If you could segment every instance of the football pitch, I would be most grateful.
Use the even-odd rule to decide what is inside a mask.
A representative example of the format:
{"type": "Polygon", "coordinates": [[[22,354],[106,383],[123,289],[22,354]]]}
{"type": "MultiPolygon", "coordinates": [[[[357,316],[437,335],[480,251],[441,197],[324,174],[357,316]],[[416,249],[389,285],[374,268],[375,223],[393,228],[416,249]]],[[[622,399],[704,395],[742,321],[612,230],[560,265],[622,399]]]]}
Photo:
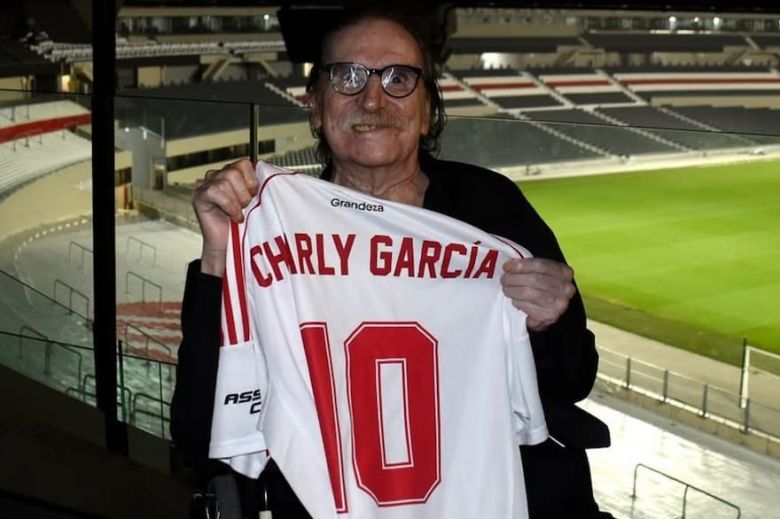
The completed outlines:
{"type": "Polygon", "coordinates": [[[780,353],[780,160],[715,166],[691,167],[666,170],[518,182],[522,190],[556,233],[586,301],[588,317],[734,364],[741,362],[743,336],[752,345],[780,353]]]}

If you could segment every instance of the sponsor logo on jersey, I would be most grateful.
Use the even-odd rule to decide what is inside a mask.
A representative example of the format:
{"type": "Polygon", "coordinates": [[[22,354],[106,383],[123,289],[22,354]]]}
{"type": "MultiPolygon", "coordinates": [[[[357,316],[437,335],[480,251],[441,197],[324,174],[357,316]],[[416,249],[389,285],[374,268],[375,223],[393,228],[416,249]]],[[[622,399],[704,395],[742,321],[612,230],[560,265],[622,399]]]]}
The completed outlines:
{"type": "Polygon", "coordinates": [[[237,393],[230,393],[226,395],[223,404],[224,406],[242,404],[251,402],[250,410],[250,414],[254,414],[260,412],[263,403],[262,394],[260,389],[256,389],[237,393]]]}
{"type": "Polygon", "coordinates": [[[330,200],[331,207],[339,207],[353,209],[368,212],[384,212],[384,208],[382,204],[374,204],[363,201],[362,202],[358,202],[343,200],[336,198],[330,200]]]}

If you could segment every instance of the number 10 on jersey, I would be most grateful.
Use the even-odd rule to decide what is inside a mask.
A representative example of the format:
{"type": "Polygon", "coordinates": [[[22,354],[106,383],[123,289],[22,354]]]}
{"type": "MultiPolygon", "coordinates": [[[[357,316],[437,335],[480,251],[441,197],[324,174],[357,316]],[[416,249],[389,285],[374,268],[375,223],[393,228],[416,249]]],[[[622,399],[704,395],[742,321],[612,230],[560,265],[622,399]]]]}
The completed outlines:
{"type": "Polygon", "coordinates": [[[301,331],[337,512],[348,512],[347,495],[345,489],[345,470],[338,411],[340,405],[348,405],[352,436],[352,459],[358,486],[370,495],[380,507],[425,502],[440,481],[440,433],[437,340],[416,322],[363,322],[338,346],[331,346],[327,323],[321,322],[301,323],[301,331]],[[338,401],[332,361],[332,347],[344,348],[347,402],[338,401]]]}

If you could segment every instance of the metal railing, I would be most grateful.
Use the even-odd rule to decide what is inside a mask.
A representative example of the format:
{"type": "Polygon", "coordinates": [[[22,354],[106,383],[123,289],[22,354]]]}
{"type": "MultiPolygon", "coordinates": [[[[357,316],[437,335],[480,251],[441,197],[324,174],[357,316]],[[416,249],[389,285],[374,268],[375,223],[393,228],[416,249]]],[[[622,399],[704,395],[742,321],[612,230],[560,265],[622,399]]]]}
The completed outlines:
{"type": "Polygon", "coordinates": [[[641,463],[639,463],[634,467],[633,480],[633,487],[631,497],[634,501],[637,497],[637,482],[639,469],[642,468],[655,473],[684,486],[684,490],[682,500],[682,514],[680,518],[685,519],[687,510],[687,501],[689,490],[693,489],[695,491],[719,502],[735,510],[737,519],[741,519],[741,510],[738,506],[715,495],[661,471],[641,463]]]}
{"type": "Polygon", "coordinates": [[[88,296],[82,292],[68,284],[56,277],[53,284],[53,299],[59,303],[57,296],[58,294],[57,288],[60,286],[68,290],[68,303],[67,307],[70,313],[74,313],[79,316],[85,319],[89,319],[90,311],[89,313],[90,304],[90,300],[88,296]],[[85,313],[81,314],[73,309],[73,299],[74,295],[79,296],[85,303],[85,313]]]}
{"type": "Polygon", "coordinates": [[[143,393],[136,393],[133,397],[129,423],[137,426],[139,414],[160,420],[160,435],[165,437],[165,425],[170,422],[170,404],[161,398],[156,397],[143,393]],[[145,406],[139,408],[139,402],[149,402],[155,410],[151,411],[145,406]],[[159,410],[159,414],[157,414],[156,410],[159,410]]]}
{"type": "Polygon", "coordinates": [[[627,390],[638,392],[662,402],[685,408],[703,418],[713,419],[746,433],[757,433],[766,437],[768,441],[780,441],[780,410],[753,399],[740,398],[738,393],[717,386],[632,357],[600,346],[599,351],[607,355],[601,354],[599,369],[599,378],[617,384],[627,390]]]}
{"type": "Polygon", "coordinates": [[[146,287],[151,286],[157,290],[158,297],[157,299],[159,311],[162,311],[162,286],[132,271],[128,270],[125,275],[125,292],[129,294],[130,279],[137,279],[141,281],[142,302],[147,302],[146,295],[146,287]]]}
{"type": "Polygon", "coordinates": [[[126,243],[126,253],[129,259],[131,244],[138,244],[138,260],[140,263],[143,259],[145,249],[151,251],[152,257],[152,267],[156,266],[157,249],[152,245],[133,236],[128,236],[126,243]]]}
{"type": "Polygon", "coordinates": [[[76,360],[76,375],[80,380],[83,369],[83,360],[80,352],[70,345],[50,340],[47,336],[28,326],[22,324],[18,338],[18,358],[23,361],[25,357],[25,340],[43,343],[44,352],[42,374],[48,377],[53,376],[52,367],[52,357],[55,351],[61,351],[66,352],[76,360]],[[25,335],[25,333],[31,334],[33,335],[25,335]]]}
{"type": "MultiPolygon", "coordinates": [[[[128,331],[132,328],[133,332],[142,336],[144,340],[144,345],[141,356],[145,358],[149,361],[153,360],[150,353],[151,349],[150,346],[153,345],[157,348],[164,350],[169,359],[173,359],[173,352],[171,348],[146,332],[140,328],[130,323],[125,323],[124,344],[130,346],[133,352],[137,351],[133,344],[129,339],[129,335],[128,331]]],[[[168,381],[172,381],[172,372],[173,364],[168,364],[168,381]]],[[[147,361],[147,366],[148,368],[151,364],[147,361]]]]}
{"type": "Polygon", "coordinates": [[[18,357],[23,359],[23,341],[26,337],[33,336],[37,338],[48,342],[49,338],[44,334],[26,325],[22,325],[19,330],[19,344],[18,357]]]}
{"type": "MultiPolygon", "coordinates": [[[[94,366],[88,361],[93,353],[91,348],[53,341],[45,338],[0,331],[0,363],[28,377],[94,407],[96,402],[94,366]],[[60,351],[66,351],[68,355],[55,355],[60,351]]],[[[170,400],[172,393],[172,381],[173,363],[122,353],[118,358],[117,406],[121,420],[164,438],[168,438],[167,427],[170,421],[170,400]],[[167,368],[169,375],[167,381],[163,373],[167,368]],[[139,420],[142,416],[150,419],[139,420]]],[[[23,327],[25,332],[37,333],[29,327],[23,327]]]]}
{"type": "Polygon", "coordinates": [[[68,244],[68,258],[69,264],[72,260],[72,252],[74,248],[80,251],[80,262],[79,269],[83,271],[85,264],[85,255],[88,253],[93,254],[92,250],[72,240],[68,244]]]}

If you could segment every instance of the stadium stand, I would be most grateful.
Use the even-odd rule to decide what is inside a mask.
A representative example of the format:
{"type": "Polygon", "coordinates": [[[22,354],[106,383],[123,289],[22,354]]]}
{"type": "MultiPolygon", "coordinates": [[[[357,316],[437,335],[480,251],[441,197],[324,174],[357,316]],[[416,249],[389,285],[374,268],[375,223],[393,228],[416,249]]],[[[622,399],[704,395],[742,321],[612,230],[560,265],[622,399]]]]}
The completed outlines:
{"type": "Polygon", "coordinates": [[[282,154],[273,155],[266,160],[281,167],[307,173],[318,174],[321,168],[321,165],[315,154],[315,147],[310,147],[298,150],[295,150],[282,154]]]}
{"type": "Polygon", "coordinates": [[[571,93],[564,95],[568,100],[577,105],[598,105],[621,104],[635,104],[635,100],[622,92],[601,92],[597,93],[571,93]]]}
{"type": "Polygon", "coordinates": [[[694,52],[722,52],[725,47],[749,47],[748,43],[742,35],[732,34],[709,34],[705,33],[691,34],[658,34],[635,32],[602,32],[583,34],[583,38],[594,47],[601,48],[611,52],[628,53],[671,52],[689,53],[694,52]]]}
{"type": "Polygon", "coordinates": [[[617,127],[613,125],[606,119],[579,109],[562,110],[535,111],[524,114],[535,121],[550,123],[556,130],[573,138],[590,144],[611,154],[621,156],[628,156],[651,153],[664,153],[679,151],[680,147],[675,148],[673,144],[659,138],[653,139],[651,135],[640,133],[637,129],[617,127]]]}
{"type": "Polygon", "coordinates": [[[452,74],[469,87],[477,92],[490,102],[503,109],[510,109],[558,106],[562,104],[545,86],[537,82],[533,76],[515,69],[508,68],[501,70],[452,70],[452,74]]]}
{"type": "Polygon", "coordinates": [[[248,119],[247,104],[256,103],[263,107],[261,111],[261,122],[265,125],[307,121],[308,114],[288,98],[268,88],[264,81],[229,81],[223,82],[197,83],[171,86],[151,89],[129,90],[124,92],[128,97],[117,101],[117,110],[120,114],[124,104],[129,111],[138,110],[139,106],[147,103],[147,97],[171,100],[164,102],[154,102],[156,116],[166,121],[165,130],[166,138],[178,138],[189,137],[237,128],[246,127],[248,119]],[[227,97],[225,92],[230,92],[230,102],[221,102],[219,110],[215,110],[215,105],[207,103],[200,105],[186,102],[186,100],[221,101],[227,97]],[[202,110],[193,110],[193,106],[201,106],[202,110]]]}
{"type": "Polygon", "coordinates": [[[303,77],[282,77],[268,78],[267,82],[282,91],[285,95],[297,100],[300,106],[304,106],[307,101],[308,97],[306,93],[306,88],[307,78],[303,77]]]}
{"type": "Polygon", "coordinates": [[[649,106],[635,106],[631,107],[602,107],[594,110],[598,113],[620,121],[630,126],[643,128],[668,140],[678,143],[695,150],[721,149],[736,148],[756,144],[750,140],[736,136],[718,133],[718,129],[687,118],[669,109],[649,106]]]}
{"type": "Polygon", "coordinates": [[[768,95],[775,96],[780,95],[780,74],[775,70],[764,68],[758,69],[706,67],[708,68],[686,68],[682,70],[674,68],[657,68],[634,71],[630,69],[616,70],[611,73],[622,85],[649,101],[657,97],[673,97],[698,95],[703,96],[727,96],[734,97],[743,96],[768,95]]]}
{"type": "Polygon", "coordinates": [[[13,105],[0,109],[0,128],[6,128],[22,123],[69,117],[76,115],[88,114],[90,112],[86,108],[72,101],[46,101],[35,103],[27,103],[20,105],[13,105]]]}
{"type": "Polygon", "coordinates": [[[66,130],[53,133],[40,134],[3,143],[0,147],[0,193],[7,192],[11,189],[45,174],[77,162],[89,160],[91,156],[91,142],[66,130]]]}
{"type": "Polygon", "coordinates": [[[583,42],[576,37],[555,37],[539,36],[537,37],[505,37],[501,38],[491,37],[454,37],[450,39],[448,44],[454,53],[463,54],[491,52],[530,53],[553,53],[558,51],[560,47],[580,47],[584,46],[583,42]]]}
{"type": "Polygon", "coordinates": [[[780,145],[780,138],[777,134],[780,123],[780,110],[763,108],[725,107],[699,106],[676,106],[674,111],[692,119],[699,121],[726,132],[749,134],[748,138],[760,144],[773,145],[780,145]]]}
{"type": "Polygon", "coordinates": [[[466,109],[480,109],[487,113],[491,112],[495,112],[495,109],[482,100],[474,90],[463,84],[453,75],[445,73],[439,82],[441,91],[445,104],[445,109],[451,114],[453,110],[466,109]]]}
{"type": "Polygon", "coordinates": [[[24,75],[53,75],[59,73],[59,67],[50,61],[33,52],[28,46],[21,42],[6,40],[0,40],[0,77],[4,77],[12,74],[18,74],[18,71],[23,71],[24,75]]]}
{"type": "Polygon", "coordinates": [[[599,153],[571,141],[559,138],[554,132],[534,122],[492,118],[488,119],[458,118],[449,119],[447,130],[442,136],[442,149],[441,156],[446,159],[464,161],[497,168],[511,166],[593,159],[601,157],[599,153]]]}
{"type": "MultiPolygon", "coordinates": [[[[142,58],[182,56],[221,55],[239,56],[246,53],[261,52],[284,52],[284,44],[282,40],[264,41],[238,41],[224,42],[214,41],[175,43],[161,43],[150,41],[135,43],[119,40],[116,47],[117,59],[122,60],[142,58]]],[[[31,46],[31,50],[38,54],[37,58],[52,62],[61,62],[70,63],[92,60],[92,50],[91,45],[59,42],[47,41],[31,46]]]]}
{"type": "Polygon", "coordinates": [[[780,49],[780,35],[764,34],[751,35],[752,41],[762,48],[768,50],[776,50],[780,49]]]}
{"type": "Polygon", "coordinates": [[[575,105],[606,104],[624,104],[628,103],[635,104],[635,100],[625,93],[620,85],[607,75],[594,70],[580,70],[576,72],[544,71],[537,76],[544,84],[551,88],[575,105]]]}

